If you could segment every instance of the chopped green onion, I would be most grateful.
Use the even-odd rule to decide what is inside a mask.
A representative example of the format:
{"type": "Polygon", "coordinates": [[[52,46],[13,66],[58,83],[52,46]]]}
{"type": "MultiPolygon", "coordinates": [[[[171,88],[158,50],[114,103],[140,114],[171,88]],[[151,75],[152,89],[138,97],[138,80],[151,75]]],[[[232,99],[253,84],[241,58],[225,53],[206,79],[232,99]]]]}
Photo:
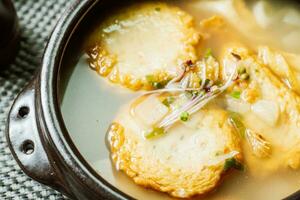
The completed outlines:
{"type": "Polygon", "coordinates": [[[195,90],[193,91],[192,92],[193,96],[197,96],[202,93],[200,92],[202,91],[195,90]]]}
{"type": "Polygon", "coordinates": [[[155,89],[162,89],[164,86],[165,85],[160,82],[153,82],[152,85],[155,89]]]}
{"type": "Polygon", "coordinates": [[[160,81],[160,84],[164,87],[169,83],[171,79],[168,79],[160,81]]]}
{"type": "Polygon", "coordinates": [[[161,102],[166,106],[169,107],[171,103],[172,104],[175,100],[175,98],[171,96],[170,96],[166,98],[161,102]]]}
{"type": "Polygon", "coordinates": [[[169,80],[164,81],[160,81],[160,82],[155,80],[155,79],[153,75],[148,75],[147,74],[146,79],[148,82],[149,83],[151,84],[153,88],[157,89],[161,89],[161,88],[165,87],[165,86],[168,82],[169,80]]]}
{"type": "Polygon", "coordinates": [[[193,91],[189,91],[189,92],[191,95],[191,97],[194,97],[199,95],[199,93],[200,95],[202,91],[194,90],[193,91]]]}
{"type": "Polygon", "coordinates": [[[206,91],[205,93],[205,90],[199,90],[201,91],[195,90],[191,90],[193,91],[185,91],[185,96],[190,99],[196,96],[201,96],[205,95],[206,91]]]}
{"type": "Polygon", "coordinates": [[[238,68],[238,74],[240,75],[246,73],[246,68],[241,66],[238,68]]]}
{"type": "Polygon", "coordinates": [[[240,99],[241,93],[240,91],[234,91],[229,95],[236,99],[240,99]]]}
{"type": "Polygon", "coordinates": [[[152,75],[146,75],[146,80],[150,83],[154,82],[154,76],[152,75]]]}
{"type": "Polygon", "coordinates": [[[167,99],[166,97],[162,102],[165,106],[169,107],[170,105],[170,104],[167,99]]]}
{"type": "Polygon", "coordinates": [[[202,79],[199,77],[200,78],[199,83],[200,87],[202,84],[202,79]]]}
{"type": "Polygon", "coordinates": [[[206,79],[204,85],[204,87],[210,87],[212,85],[212,81],[210,79],[206,79]]]}
{"type": "Polygon", "coordinates": [[[248,80],[250,77],[248,73],[242,73],[244,74],[240,75],[240,79],[243,80],[248,80]]]}
{"type": "Polygon", "coordinates": [[[165,85],[171,80],[169,79],[164,80],[160,81],[157,81],[153,75],[146,75],[146,80],[149,81],[147,82],[151,84],[153,88],[157,89],[161,89],[165,87],[165,85]]]}
{"type": "Polygon", "coordinates": [[[243,139],[245,136],[245,134],[246,128],[242,122],[241,120],[241,116],[238,113],[232,112],[229,115],[229,122],[235,129],[240,135],[243,139]]]}
{"type": "Polygon", "coordinates": [[[226,159],[225,162],[223,170],[226,171],[227,171],[232,168],[236,169],[237,170],[242,171],[244,170],[244,166],[234,158],[228,158],[230,159],[226,159]]]}
{"type": "Polygon", "coordinates": [[[146,137],[144,138],[149,139],[160,136],[165,134],[165,132],[164,128],[160,128],[156,127],[151,130],[153,131],[151,131],[144,136],[146,137]]]}
{"type": "Polygon", "coordinates": [[[207,59],[212,56],[212,50],[213,49],[209,48],[205,51],[204,58],[207,59]]]}
{"type": "Polygon", "coordinates": [[[180,117],[181,121],[185,121],[184,122],[188,121],[189,117],[189,113],[188,112],[185,112],[181,113],[180,117]]]}
{"type": "Polygon", "coordinates": [[[215,156],[219,156],[223,153],[221,151],[217,151],[215,154],[215,156]]]}
{"type": "Polygon", "coordinates": [[[205,90],[200,90],[198,93],[198,95],[203,96],[206,94],[205,90]]]}

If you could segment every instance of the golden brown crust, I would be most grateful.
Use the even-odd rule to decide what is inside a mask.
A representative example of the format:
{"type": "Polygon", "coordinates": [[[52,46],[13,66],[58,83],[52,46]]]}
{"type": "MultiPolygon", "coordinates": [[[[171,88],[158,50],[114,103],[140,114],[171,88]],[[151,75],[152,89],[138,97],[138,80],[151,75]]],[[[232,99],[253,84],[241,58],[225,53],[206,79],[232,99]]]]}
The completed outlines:
{"type": "Polygon", "coordinates": [[[152,83],[147,80],[146,76],[150,75],[155,78],[157,82],[164,82],[176,76],[176,67],[187,60],[196,60],[195,44],[198,44],[200,37],[193,26],[193,18],[183,11],[176,7],[168,5],[164,3],[152,2],[136,4],[120,10],[103,22],[99,29],[92,38],[89,52],[90,64],[101,76],[107,77],[111,82],[120,84],[128,88],[135,90],[144,89],[148,90],[153,88],[152,83]],[[131,48],[133,45],[135,49],[133,53],[137,56],[122,57],[127,50],[123,48],[131,48]],[[156,62],[150,65],[148,59],[153,56],[158,57],[156,62]],[[160,48],[160,51],[164,51],[164,46],[170,46],[168,52],[154,53],[159,52],[156,48],[160,48]],[[154,38],[150,35],[152,30],[154,34],[161,35],[157,38],[154,38]],[[128,46],[128,42],[126,38],[131,38],[132,45],[128,46]],[[142,67],[144,71],[140,73],[135,73],[142,67]],[[119,40],[124,42],[117,47],[119,40]],[[149,29],[144,34],[142,29],[149,29]],[[142,36],[146,38],[140,42],[142,36]],[[132,34],[136,34],[136,36],[132,38],[132,34]],[[143,36],[149,32],[148,36],[143,36]],[[168,55],[171,51],[173,55],[168,55]],[[141,46],[135,43],[141,43],[141,46]],[[130,25],[134,22],[134,26],[130,25]],[[156,27],[158,23],[160,27],[156,27]],[[122,49],[121,53],[118,49],[122,49]],[[166,31],[164,29],[165,25],[166,31]]]}
{"type": "MultiPolygon", "coordinates": [[[[246,96],[242,96],[244,101],[247,101],[252,107],[252,113],[253,111],[253,105],[258,101],[265,101],[269,103],[275,104],[278,111],[278,118],[274,124],[269,124],[267,119],[257,118],[261,121],[264,121],[264,128],[258,128],[257,124],[253,124],[253,119],[247,123],[248,127],[259,132],[265,139],[266,137],[273,147],[274,151],[271,156],[263,160],[246,156],[249,161],[248,165],[251,170],[255,171],[256,174],[260,173],[269,173],[280,169],[289,167],[293,169],[300,169],[300,144],[299,142],[300,136],[298,132],[300,127],[300,99],[298,95],[284,84],[282,82],[273,72],[273,68],[268,65],[264,65],[253,52],[248,51],[247,49],[238,45],[232,45],[231,47],[227,47],[226,54],[223,58],[234,60],[234,59],[231,55],[231,51],[241,55],[242,59],[239,64],[247,68],[247,73],[249,73],[250,78],[245,88],[239,90],[244,92],[246,96]]],[[[244,116],[246,119],[249,113],[246,113],[244,116]]]]}
{"type": "MultiPolygon", "coordinates": [[[[143,186],[167,193],[174,197],[187,198],[196,195],[202,195],[207,193],[212,190],[218,185],[222,178],[228,171],[224,172],[224,160],[211,164],[205,163],[195,168],[193,167],[189,167],[189,163],[179,166],[163,159],[163,155],[160,159],[152,154],[147,153],[145,149],[149,148],[146,143],[155,143],[160,141],[146,141],[130,131],[133,131],[128,124],[121,124],[116,122],[112,126],[109,132],[110,138],[111,152],[112,159],[118,169],[125,172],[130,177],[138,184],[143,186]]],[[[217,137],[220,143],[225,142],[222,151],[217,153],[227,154],[233,151],[241,152],[239,141],[239,137],[235,134],[227,123],[227,116],[226,112],[219,110],[206,110],[194,117],[201,117],[208,115],[212,115],[213,122],[208,117],[206,120],[207,127],[214,128],[218,127],[218,129],[222,130],[222,134],[217,137]]],[[[240,161],[242,160],[240,152],[234,156],[236,160],[240,161]]],[[[186,156],[190,156],[187,154],[192,154],[195,152],[187,152],[186,156]]],[[[199,127],[203,126],[202,122],[199,122],[199,127]]],[[[204,148],[203,151],[208,151],[203,147],[199,146],[199,148],[204,148]]],[[[217,155],[211,155],[212,158],[217,155]]],[[[173,132],[171,132],[167,134],[173,134],[173,132]]],[[[170,135],[166,135],[165,137],[171,136],[170,135]]],[[[186,137],[189,137],[188,133],[186,137]]],[[[179,156],[177,159],[181,159],[179,156]]],[[[161,138],[156,139],[160,140],[161,138]]]]}

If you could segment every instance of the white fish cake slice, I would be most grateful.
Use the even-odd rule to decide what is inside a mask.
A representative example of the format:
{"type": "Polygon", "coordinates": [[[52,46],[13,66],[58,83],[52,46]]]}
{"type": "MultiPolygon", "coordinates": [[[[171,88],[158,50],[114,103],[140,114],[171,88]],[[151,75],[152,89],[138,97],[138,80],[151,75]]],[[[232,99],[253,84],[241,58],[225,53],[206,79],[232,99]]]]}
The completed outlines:
{"type": "Polygon", "coordinates": [[[94,34],[93,41],[96,44],[89,53],[91,60],[90,64],[100,75],[108,77],[112,82],[119,83],[126,87],[137,90],[140,89],[153,89],[153,83],[165,84],[171,78],[176,76],[180,64],[189,60],[196,61],[196,54],[194,46],[199,42],[199,35],[193,27],[193,18],[179,8],[162,3],[154,3],[148,2],[135,5],[119,10],[110,17],[103,21],[98,31],[94,34]]]}
{"type": "Polygon", "coordinates": [[[149,188],[168,193],[172,196],[183,198],[205,194],[214,189],[220,182],[223,176],[228,172],[225,165],[227,159],[233,159],[239,163],[241,159],[241,151],[238,138],[227,123],[227,112],[218,109],[202,110],[191,116],[190,124],[179,122],[172,127],[166,134],[158,138],[144,139],[144,132],[145,128],[139,119],[135,119],[130,113],[130,108],[124,107],[109,130],[109,137],[112,159],[117,169],[123,171],[138,184],[149,188]]]}

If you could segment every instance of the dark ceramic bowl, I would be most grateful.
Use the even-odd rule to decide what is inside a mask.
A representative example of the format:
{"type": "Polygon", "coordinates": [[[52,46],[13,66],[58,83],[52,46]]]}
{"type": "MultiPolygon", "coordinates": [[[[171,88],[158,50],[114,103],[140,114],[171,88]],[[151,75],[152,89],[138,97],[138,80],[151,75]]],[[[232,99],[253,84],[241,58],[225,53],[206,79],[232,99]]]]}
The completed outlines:
{"type": "MultiPolygon", "coordinates": [[[[91,29],[89,24],[99,12],[104,12],[115,6],[118,1],[90,0],[78,0],[66,13],[61,19],[54,30],[46,48],[44,55],[41,69],[34,79],[20,94],[15,101],[10,111],[7,128],[7,139],[13,155],[24,172],[30,177],[59,191],[73,199],[135,199],[121,191],[107,181],[90,165],[81,148],[75,143],[71,133],[68,133],[61,110],[62,96],[62,92],[66,86],[64,83],[65,79],[72,70],[65,67],[74,65],[82,54],[83,35],[91,29]]],[[[292,200],[300,199],[300,193],[296,193],[286,199],[292,200]]],[[[83,113],[78,113],[75,108],[73,115],[80,115],[83,113]]],[[[88,137],[88,133],[82,132],[88,137]]],[[[105,108],[99,107],[100,111],[105,108]]]]}

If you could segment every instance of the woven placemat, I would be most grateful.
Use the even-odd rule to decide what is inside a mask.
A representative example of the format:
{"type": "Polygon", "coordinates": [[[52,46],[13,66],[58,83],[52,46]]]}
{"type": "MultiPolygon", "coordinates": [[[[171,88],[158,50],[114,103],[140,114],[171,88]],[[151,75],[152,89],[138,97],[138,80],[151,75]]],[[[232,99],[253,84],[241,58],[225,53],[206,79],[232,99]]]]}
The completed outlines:
{"type": "Polygon", "coordinates": [[[47,187],[36,182],[25,175],[20,169],[13,158],[9,150],[6,142],[5,133],[6,120],[10,106],[18,93],[31,78],[36,69],[40,66],[40,62],[45,45],[49,36],[57,21],[66,8],[75,0],[15,0],[14,3],[18,14],[21,34],[21,46],[16,59],[12,65],[6,70],[0,70],[0,199],[45,199],[49,200],[60,199],[65,199],[61,194],[47,187]]]}

